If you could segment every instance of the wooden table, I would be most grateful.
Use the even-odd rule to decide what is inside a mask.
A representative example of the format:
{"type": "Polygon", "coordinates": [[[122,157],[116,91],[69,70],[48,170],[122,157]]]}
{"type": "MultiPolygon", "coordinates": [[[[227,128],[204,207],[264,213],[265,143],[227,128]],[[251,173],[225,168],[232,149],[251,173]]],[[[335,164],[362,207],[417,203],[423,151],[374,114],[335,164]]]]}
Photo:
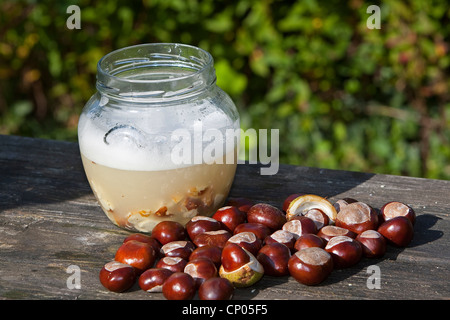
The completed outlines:
{"type": "MultiPolygon", "coordinates": [[[[81,163],[78,145],[74,143],[10,136],[0,136],[0,298],[8,299],[164,299],[163,294],[143,292],[137,285],[127,292],[120,294],[109,292],[103,288],[98,279],[98,274],[103,265],[114,257],[115,252],[128,232],[114,226],[102,212],[93,195],[86,179],[81,163]],[[80,289],[67,284],[76,284],[73,278],[77,273],[79,269],[80,289]]],[[[398,200],[409,204],[416,210],[417,216],[414,239],[408,247],[403,249],[391,247],[382,259],[364,259],[356,266],[341,270],[335,270],[325,282],[318,286],[309,287],[298,283],[291,277],[278,278],[266,276],[257,284],[249,288],[236,290],[234,299],[257,299],[264,300],[287,299],[291,300],[308,299],[450,299],[450,259],[449,239],[450,229],[450,181],[431,180],[418,178],[323,169],[286,165],[281,165],[278,174],[271,176],[260,176],[258,166],[239,165],[230,196],[248,197],[256,202],[265,202],[280,207],[284,199],[290,194],[300,192],[311,193],[326,196],[332,201],[345,197],[353,197],[376,208],[391,200],[398,200]],[[370,265],[378,265],[381,276],[379,289],[370,289],[372,272],[368,272],[370,265]]]]}

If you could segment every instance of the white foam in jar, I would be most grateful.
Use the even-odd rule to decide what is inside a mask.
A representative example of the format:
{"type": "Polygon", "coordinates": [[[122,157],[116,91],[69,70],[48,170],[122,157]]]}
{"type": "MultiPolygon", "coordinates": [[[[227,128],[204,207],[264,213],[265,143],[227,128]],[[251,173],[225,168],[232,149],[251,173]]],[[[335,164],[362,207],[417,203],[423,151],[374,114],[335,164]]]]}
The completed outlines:
{"type": "MultiPolygon", "coordinates": [[[[78,129],[80,150],[83,155],[90,160],[109,167],[124,170],[151,171],[170,170],[189,165],[189,163],[174,163],[171,158],[171,153],[179,140],[173,139],[173,133],[180,129],[189,134],[190,142],[194,148],[196,141],[203,142],[202,151],[209,142],[203,140],[205,132],[212,129],[220,132],[223,138],[223,152],[227,154],[233,151],[236,147],[235,135],[226,135],[226,130],[238,130],[240,121],[231,122],[228,116],[217,109],[211,112],[204,111],[202,118],[198,117],[198,112],[195,119],[189,119],[189,114],[177,108],[172,112],[162,112],[156,108],[149,111],[151,115],[132,116],[132,120],[124,121],[120,119],[108,119],[107,123],[95,119],[95,122],[85,114],[81,115],[78,129]],[[167,121],[164,128],[164,117],[167,121]],[[134,124],[127,125],[128,121],[134,124]],[[202,131],[195,130],[200,127],[202,131]],[[165,113],[165,117],[160,116],[165,113]]],[[[223,158],[224,154],[218,151],[216,158],[223,158]]],[[[209,106],[207,105],[200,108],[207,110],[209,106]]],[[[191,150],[193,154],[197,150],[191,150]]]]}

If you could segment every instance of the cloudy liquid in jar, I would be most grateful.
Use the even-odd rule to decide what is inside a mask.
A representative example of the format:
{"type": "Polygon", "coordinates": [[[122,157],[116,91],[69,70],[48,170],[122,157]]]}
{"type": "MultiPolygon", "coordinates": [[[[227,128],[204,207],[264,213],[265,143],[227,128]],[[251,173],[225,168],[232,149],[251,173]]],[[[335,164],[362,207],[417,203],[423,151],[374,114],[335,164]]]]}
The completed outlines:
{"type": "Polygon", "coordinates": [[[91,160],[82,154],[82,160],[89,183],[101,207],[110,220],[119,226],[132,230],[144,232],[150,232],[157,223],[164,220],[173,220],[185,224],[195,215],[211,215],[222,206],[231,187],[236,169],[236,164],[219,164],[215,163],[194,165],[166,170],[148,171],[124,170],[106,166],[91,160]]]}

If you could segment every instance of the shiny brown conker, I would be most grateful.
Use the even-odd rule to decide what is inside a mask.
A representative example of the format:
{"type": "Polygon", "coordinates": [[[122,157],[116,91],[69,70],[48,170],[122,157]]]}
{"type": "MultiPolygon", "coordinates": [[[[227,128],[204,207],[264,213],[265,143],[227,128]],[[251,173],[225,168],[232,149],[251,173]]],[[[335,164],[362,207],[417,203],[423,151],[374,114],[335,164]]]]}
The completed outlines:
{"type": "Polygon", "coordinates": [[[231,233],[226,230],[222,229],[221,230],[213,231],[208,231],[198,235],[193,240],[194,244],[198,247],[207,246],[216,246],[220,248],[223,248],[228,240],[232,235],[231,233]]]}
{"type": "Polygon", "coordinates": [[[224,206],[226,207],[219,208],[212,217],[214,219],[220,222],[223,228],[231,233],[233,233],[236,227],[241,224],[246,222],[247,214],[238,208],[234,206],[224,206]]]}
{"type": "Polygon", "coordinates": [[[378,232],[374,230],[367,230],[358,235],[355,240],[361,244],[363,251],[363,256],[370,258],[378,258],[382,257],[385,253],[387,247],[385,238],[378,232]]]}
{"type": "Polygon", "coordinates": [[[127,290],[132,287],[135,282],[136,276],[135,270],[132,266],[116,261],[110,261],[104,265],[99,274],[99,278],[102,285],[107,289],[111,291],[119,293],[127,290]]]}
{"type": "Polygon", "coordinates": [[[347,205],[341,209],[336,218],[335,225],[349,230],[357,234],[359,234],[367,230],[376,230],[379,224],[378,215],[374,209],[368,205],[362,202],[355,202],[347,205]]]}
{"type": "Polygon", "coordinates": [[[252,206],[247,213],[247,221],[250,223],[260,223],[268,227],[274,231],[280,229],[287,220],[285,214],[279,209],[271,205],[264,203],[259,203],[252,206]]]}
{"type": "Polygon", "coordinates": [[[362,248],[360,243],[354,239],[347,236],[337,236],[330,239],[325,248],[326,251],[332,256],[333,260],[334,267],[338,269],[346,268],[352,266],[356,264],[361,260],[362,254],[362,248]]]}
{"type": "Polygon", "coordinates": [[[273,243],[264,245],[257,254],[256,258],[260,262],[264,269],[264,273],[271,276],[285,276],[289,274],[288,266],[288,262],[291,256],[291,251],[286,245],[276,242],[273,243]]]}
{"type": "Polygon", "coordinates": [[[165,268],[150,268],[143,272],[140,276],[138,281],[139,287],[143,290],[147,292],[162,292],[162,284],[174,273],[170,270],[165,268]]]}
{"type": "Polygon", "coordinates": [[[218,276],[218,271],[214,263],[210,259],[206,258],[198,258],[188,262],[185,267],[184,272],[192,276],[196,282],[197,288],[206,280],[210,278],[218,276]]]}
{"type": "Polygon", "coordinates": [[[356,238],[357,234],[347,229],[341,227],[330,225],[326,226],[325,226],[318,231],[317,234],[319,236],[325,240],[328,241],[332,238],[336,236],[347,236],[351,238],[356,238]]]}
{"type": "Polygon", "coordinates": [[[254,233],[250,232],[242,232],[235,235],[234,235],[228,239],[228,242],[235,243],[244,248],[254,255],[256,255],[260,249],[262,245],[262,242],[254,233]]]}
{"type": "Polygon", "coordinates": [[[137,275],[139,275],[147,269],[153,266],[156,259],[156,255],[155,251],[151,245],[149,244],[134,240],[131,240],[124,243],[120,246],[116,252],[115,256],[115,260],[122,263],[130,265],[135,268],[137,275]]]}
{"type": "Polygon", "coordinates": [[[163,283],[162,290],[164,297],[168,300],[189,300],[193,298],[195,294],[196,290],[196,283],[192,276],[186,273],[182,272],[176,272],[169,276],[169,278],[163,283]]]}
{"type": "Polygon", "coordinates": [[[217,268],[219,268],[221,264],[221,259],[222,249],[217,246],[206,245],[206,246],[199,247],[195,249],[192,253],[189,258],[189,260],[193,260],[199,258],[206,258],[210,259],[214,263],[217,268]]]}
{"type": "Polygon", "coordinates": [[[182,240],[178,240],[180,241],[174,241],[167,243],[161,247],[161,254],[167,257],[179,257],[188,260],[191,254],[194,250],[196,248],[194,244],[190,241],[182,240]]]}
{"type": "Polygon", "coordinates": [[[301,235],[310,233],[314,234],[317,233],[317,228],[315,222],[311,219],[305,216],[294,216],[292,219],[283,224],[282,229],[288,231],[292,233],[296,239],[301,236],[301,235]]]}
{"type": "Polygon", "coordinates": [[[291,276],[300,283],[307,285],[317,285],[324,281],[332,272],[334,265],[332,256],[322,248],[314,247],[309,247],[296,252],[292,255],[288,262],[288,269],[291,276]]]}
{"type": "Polygon", "coordinates": [[[298,251],[306,248],[313,247],[325,248],[327,241],[324,239],[315,234],[304,234],[297,239],[294,245],[294,249],[298,251]]]}
{"type": "Polygon", "coordinates": [[[403,216],[398,216],[382,223],[378,228],[378,232],[384,236],[390,244],[400,247],[405,247],[412,241],[414,233],[413,225],[409,219],[403,216]]]}
{"type": "Polygon", "coordinates": [[[222,226],[220,222],[212,218],[205,216],[195,216],[187,223],[185,227],[190,239],[193,240],[198,235],[207,231],[214,231],[222,229],[222,226]]]}
{"type": "Polygon", "coordinates": [[[228,279],[217,277],[211,278],[204,281],[200,286],[198,291],[199,299],[202,300],[229,300],[232,298],[234,291],[234,287],[228,279]]]}
{"type": "Polygon", "coordinates": [[[170,221],[168,220],[160,222],[154,227],[152,231],[151,236],[159,241],[163,245],[172,241],[185,240],[187,235],[186,231],[183,225],[175,221],[170,221]]]}
{"type": "Polygon", "coordinates": [[[164,268],[169,270],[173,272],[183,272],[187,262],[186,260],[179,257],[163,257],[157,262],[155,267],[160,268],[164,268]]]}
{"type": "Polygon", "coordinates": [[[264,244],[270,244],[276,242],[286,245],[292,252],[294,249],[294,245],[296,241],[295,235],[290,232],[285,230],[278,230],[273,233],[265,238],[264,240],[264,244]]]}
{"type": "Polygon", "coordinates": [[[412,207],[404,203],[397,201],[392,201],[383,205],[380,210],[380,213],[382,217],[383,221],[387,221],[398,216],[403,216],[409,219],[413,225],[415,224],[416,216],[415,212],[412,207]]]}

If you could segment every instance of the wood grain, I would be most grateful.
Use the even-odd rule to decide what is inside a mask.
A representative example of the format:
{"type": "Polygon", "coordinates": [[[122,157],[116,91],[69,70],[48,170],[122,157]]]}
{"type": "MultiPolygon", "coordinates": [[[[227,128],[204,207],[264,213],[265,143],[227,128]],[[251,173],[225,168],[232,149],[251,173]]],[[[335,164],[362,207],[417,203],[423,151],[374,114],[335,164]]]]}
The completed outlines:
{"type": "MultiPolygon", "coordinates": [[[[4,299],[164,299],[162,294],[148,294],[139,289],[137,285],[128,292],[119,294],[109,292],[102,287],[98,279],[98,274],[103,264],[110,260],[128,232],[113,226],[97,204],[84,175],[77,144],[57,141],[0,135],[0,297],[4,299]],[[67,267],[77,265],[81,271],[81,289],[71,289],[67,288],[67,267]]],[[[345,197],[352,197],[378,208],[390,200],[399,200],[407,203],[415,209],[418,216],[413,241],[408,247],[402,249],[390,247],[385,257],[373,260],[365,259],[353,268],[336,271],[320,286],[310,287],[299,284],[291,277],[277,278],[266,276],[257,284],[249,288],[236,290],[234,299],[290,299],[449,299],[450,259],[449,241],[450,221],[450,181],[365,173],[285,165],[281,165],[278,174],[271,176],[263,176],[259,174],[260,167],[255,165],[239,165],[230,196],[250,198],[256,202],[266,202],[279,207],[289,194],[301,192],[318,194],[327,197],[332,201],[345,197]],[[381,273],[381,289],[368,289],[367,282],[370,276],[366,269],[372,265],[379,266],[381,273]]]]}

